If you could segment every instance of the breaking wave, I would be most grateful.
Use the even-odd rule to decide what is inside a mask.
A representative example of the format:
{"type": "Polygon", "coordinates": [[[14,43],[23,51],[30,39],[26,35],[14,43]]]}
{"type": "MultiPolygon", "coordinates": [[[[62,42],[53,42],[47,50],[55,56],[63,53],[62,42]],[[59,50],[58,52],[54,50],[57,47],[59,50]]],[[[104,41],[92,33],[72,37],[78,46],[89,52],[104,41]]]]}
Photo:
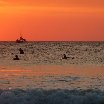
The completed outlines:
{"type": "Polygon", "coordinates": [[[84,91],[80,90],[59,90],[61,89],[53,90],[45,90],[41,89],[29,90],[16,89],[14,90],[0,90],[0,104],[104,104],[104,92],[102,91],[96,90],[98,91],[88,90],[84,91]]]}

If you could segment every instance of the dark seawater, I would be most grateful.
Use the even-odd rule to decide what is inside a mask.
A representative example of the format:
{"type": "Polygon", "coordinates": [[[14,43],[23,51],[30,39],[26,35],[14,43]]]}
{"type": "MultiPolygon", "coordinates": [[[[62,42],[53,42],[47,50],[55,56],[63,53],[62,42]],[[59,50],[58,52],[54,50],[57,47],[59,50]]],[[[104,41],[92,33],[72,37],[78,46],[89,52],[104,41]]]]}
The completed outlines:
{"type": "Polygon", "coordinates": [[[18,89],[14,90],[6,90],[4,91],[0,90],[0,103],[3,104],[104,104],[104,92],[98,91],[89,90],[83,91],[79,90],[81,91],[75,90],[47,90],[38,89],[32,90],[27,90],[18,89]]]}

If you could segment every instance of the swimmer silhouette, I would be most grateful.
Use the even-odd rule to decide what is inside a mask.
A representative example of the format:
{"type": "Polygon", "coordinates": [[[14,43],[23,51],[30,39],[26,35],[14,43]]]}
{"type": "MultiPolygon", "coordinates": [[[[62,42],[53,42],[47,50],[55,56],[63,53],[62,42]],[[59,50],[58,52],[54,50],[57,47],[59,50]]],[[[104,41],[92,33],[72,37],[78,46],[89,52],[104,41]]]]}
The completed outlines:
{"type": "Polygon", "coordinates": [[[20,54],[24,54],[24,52],[20,47],[19,52],[20,50],[20,54]]]}
{"type": "Polygon", "coordinates": [[[68,57],[67,58],[66,54],[63,54],[62,60],[63,59],[67,59],[68,57]]]}
{"type": "Polygon", "coordinates": [[[15,55],[15,59],[14,57],[13,60],[20,60],[18,56],[19,55],[15,55]]]}

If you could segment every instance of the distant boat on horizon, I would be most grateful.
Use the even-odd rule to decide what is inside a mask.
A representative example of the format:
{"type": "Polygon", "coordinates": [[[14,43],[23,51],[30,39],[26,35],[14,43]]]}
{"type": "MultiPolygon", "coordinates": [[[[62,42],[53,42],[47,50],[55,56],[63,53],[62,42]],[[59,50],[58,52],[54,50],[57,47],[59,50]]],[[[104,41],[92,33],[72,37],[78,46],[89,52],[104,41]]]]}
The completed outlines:
{"type": "Polygon", "coordinates": [[[16,43],[22,43],[27,42],[26,38],[25,40],[21,35],[20,38],[16,40],[16,43]]]}
{"type": "Polygon", "coordinates": [[[25,40],[21,35],[20,38],[16,40],[16,43],[22,43],[27,42],[26,38],[25,40]]]}

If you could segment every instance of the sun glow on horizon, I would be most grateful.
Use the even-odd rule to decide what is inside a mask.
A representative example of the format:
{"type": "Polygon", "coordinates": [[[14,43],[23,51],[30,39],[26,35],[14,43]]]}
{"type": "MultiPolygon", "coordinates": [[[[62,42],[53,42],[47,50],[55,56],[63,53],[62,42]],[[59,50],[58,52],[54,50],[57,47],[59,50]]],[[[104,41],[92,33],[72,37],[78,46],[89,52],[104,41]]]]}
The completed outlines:
{"type": "Polygon", "coordinates": [[[1,0],[0,3],[0,25],[1,31],[0,29],[0,34],[4,34],[0,36],[0,40],[13,40],[17,38],[17,36],[16,34],[22,30],[23,33],[26,34],[32,34],[28,36],[25,35],[25,37],[29,38],[29,40],[76,40],[104,40],[104,33],[103,29],[104,25],[104,7],[102,6],[104,2],[99,2],[98,0],[94,0],[97,2],[93,2],[93,0],[88,1],[86,0],[82,2],[82,0],[78,0],[80,1],[78,2],[75,0],[74,1],[68,0],[70,1],[66,0],[63,3],[63,0],[57,0],[52,2],[49,0],[50,1],[45,0],[44,3],[42,0],[38,1],[32,1],[34,0],[27,1],[29,0],[24,1],[24,0],[16,2],[17,1],[7,0],[1,0]]]}

